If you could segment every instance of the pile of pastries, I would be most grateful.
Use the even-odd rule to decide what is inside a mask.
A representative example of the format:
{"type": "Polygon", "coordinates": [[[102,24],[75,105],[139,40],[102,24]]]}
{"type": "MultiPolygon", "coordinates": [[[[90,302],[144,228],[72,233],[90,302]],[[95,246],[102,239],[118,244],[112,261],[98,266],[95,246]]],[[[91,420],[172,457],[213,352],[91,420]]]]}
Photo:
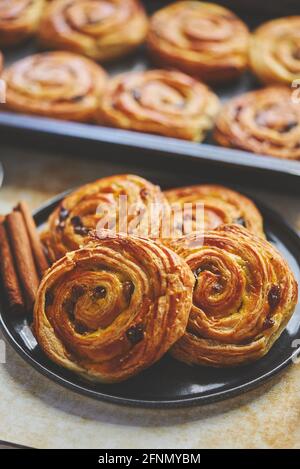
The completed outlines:
{"type": "Polygon", "coordinates": [[[263,357],[282,333],[293,313],[297,302],[298,288],[293,273],[279,252],[265,238],[262,216],[252,201],[231,189],[214,185],[203,185],[173,189],[163,192],[159,187],[136,175],[125,174],[108,177],[83,186],[65,197],[50,215],[47,226],[41,238],[52,265],[45,273],[38,290],[34,310],[34,332],[41,347],[50,359],[86,379],[109,383],[123,381],[137,374],[157,361],[167,352],[176,359],[187,364],[220,367],[243,365],[263,357]],[[170,213],[176,214],[188,204],[189,229],[185,230],[183,220],[175,217],[177,229],[168,237],[165,232],[166,222],[170,213]],[[160,207],[153,218],[155,227],[145,222],[151,217],[153,207],[160,207]],[[196,223],[199,204],[203,213],[200,225],[196,223]],[[120,209],[120,201],[125,197],[127,205],[126,211],[120,209]],[[124,230],[125,217],[129,223],[124,230]]]}
{"type": "Polygon", "coordinates": [[[196,1],[178,1],[161,9],[148,18],[140,0],[0,0],[0,48],[19,44],[29,37],[35,36],[40,47],[52,50],[22,59],[6,69],[2,76],[7,85],[7,109],[15,111],[83,122],[92,122],[120,128],[152,133],[194,141],[203,141],[208,131],[213,130],[214,141],[224,146],[287,159],[300,160],[300,109],[297,89],[291,90],[292,84],[297,85],[300,74],[300,41],[299,36],[300,16],[276,19],[263,24],[252,34],[242,20],[229,10],[216,4],[196,1]],[[99,63],[118,59],[133,51],[143,43],[147,43],[147,52],[153,64],[161,68],[145,71],[129,72],[110,78],[99,63]],[[239,96],[222,106],[215,92],[209,88],[238,79],[248,68],[265,87],[239,96]]]}

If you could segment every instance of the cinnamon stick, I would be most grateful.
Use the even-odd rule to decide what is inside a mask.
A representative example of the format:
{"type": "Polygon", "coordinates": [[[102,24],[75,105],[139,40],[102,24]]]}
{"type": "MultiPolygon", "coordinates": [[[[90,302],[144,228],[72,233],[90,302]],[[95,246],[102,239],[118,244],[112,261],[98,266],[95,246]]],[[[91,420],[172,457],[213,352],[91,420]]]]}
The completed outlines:
{"type": "Polygon", "coordinates": [[[20,202],[15,209],[15,210],[20,212],[22,215],[25,223],[31,246],[34,258],[38,273],[42,277],[44,273],[49,267],[48,261],[44,252],[39,236],[37,232],[36,225],[29,209],[28,205],[24,202],[20,202]]]}
{"type": "Polygon", "coordinates": [[[22,286],[27,308],[31,309],[34,303],[39,284],[39,280],[35,265],[30,242],[25,223],[22,214],[19,212],[15,211],[6,216],[6,224],[17,272],[22,286]]]}
{"type": "Polygon", "coordinates": [[[15,267],[14,261],[8,238],[7,232],[4,223],[5,218],[1,216],[0,219],[0,270],[2,281],[4,294],[6,295],[9,308],[16,314],[21,314],[25,312],[25,304],[15,267]]]}

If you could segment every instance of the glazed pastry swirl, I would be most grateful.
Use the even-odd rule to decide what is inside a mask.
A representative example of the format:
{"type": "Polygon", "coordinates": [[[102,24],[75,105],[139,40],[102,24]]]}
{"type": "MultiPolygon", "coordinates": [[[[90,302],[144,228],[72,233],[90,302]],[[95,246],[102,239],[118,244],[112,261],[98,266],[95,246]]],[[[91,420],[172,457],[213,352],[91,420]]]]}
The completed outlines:
{"type": "Polygon", "coordinates": [[[131,51],[144,41],[148,28],[148,21],[143,8],[138,0],[54,0],[48,7],[40,26],[39,35],[40,41],[47,46],[77,52],[88,56],[96,60],[104,61],[118,57],[131,51]]]}
{"type": "Polygon", "coordinates": [[[36,31],[45,4],[45,0],[0,0],[0,46],[10,46],[18,43],[30,36],[36,31]]]}
{"type": "Polygon", "coordinates": [[[260,90],[247,93],[234,99],[224,106],[217,119],[214,135],[216,141],[223,146],[242,149],[265,155],[272,155],[277,157],[296,160],[300,159],[300,108],[299,104],[293,101],[291,91],[289,88],[281,86],[272,86],[260,90]]]}
{"type": "Polygon", "coordinates": [[[47,230],[42,236],[42,240],[48,250],[50,259],[53,261],[63,256],[66,252],[74,250],[84,243],[90,231],[99,226],[99,222],[105,220],[104,229],[113,229],[131,234],[138,234],[146,237],[150,235],[155,238],[160,236],[162,211],[152,224],[150,224],[149,215],[151,204],[169,207],[159,187],[154,185],[146,180],[137,176],[125,174],[104,178],[80,188],[65,198],[49,217],[47,230]],[[126,197],[126,212],[119,210],[121,206],[121,195],[126,197]],[[122,219],[127,215],[127,223],[122,227],[122,219]],[[138,222],[133,222],[138,214],[138,222]]]}
{"type": "Polygon", "coordinates": [[[76,121],[89,121],[94,120],[97,107],[106,83],[106,74],[101,67],[88,59],[69,52],[48,52],[27,57],[15,63],[4,72],[3,77],[7,85],[7,107],[14,111],[76,121]]]}
{"type": "Polygon", "coordinates": [[[174,67],[206,81],[220,82],[235,78],[243,72],[247,65],[247,60],[249,33],[245,24],[233,13],[227,9],[212,3],[193,1],[180,1],[166,7],[154,14],[151,20],[148,41],[149,48],[154,60],[163,66],[174,67]]]}
{"type": "Polygon", "coordinates": [[[99,115],[99,121],[118,127],[196,141],[202,141],[208,129],[213,126],[213,120],[219,108],[219,102],[217,96],[212,92],[205,85],[186,75],[176,71],[151,70],[153,71],[126,73],[112,79],[103,98],[99,115]]]}
{"type": "Polygon", "coordinates": [[[197,203],[203,204],[204,214],[204,227],[199,227],[206,231],[214,229],[220,225],[225,224],[240,224],[259,236],[264,236],[262,216],[253,202],[249,199],[241,194],[223,186],[213,185],[199,185],[197,186],[192,186],[172,189],[164,192],[167,199],[170,204],[175,207],[177,205],[182,209],[185,204],[192,204],[192,211],[191,211],[193,231],[197,231],[196,220],[195,212],[197,203]]]}
{"type": "Polygon", "coordinates": [[[267,84],[278,83],[282,83],[290,86],[294,80],[299,79],[300,73],[300,16],[295,16],[273,20],[266,23],[259,27],[253,34],[250,44],[250,63],[253,71],[261,81],[267,84]]]}
{"type": "Polygon", "coordinates": [[[186,326],[191,305],[192,290],[194,279],[187,265],[173,252],[148,240],[118,235],[114,237],[92,242],[82,249],[68,254],[54,265],[45,275],[38,292],[34,313],[34,328],[38,342],[49,358],[58,364],[91,380],[106,382],[115,382],[127,379],[157,361],[183,334],[186,326]]]}
{"type": "Polygon", "coordinates": [[[273,246],[261,238],[255,236],[244,228],[237,225],[224,225],[211,232],[207,232],[202,240],[195,234],[174,242],[172,248],[183,257],[195,275],[196,281],[193,298],[193,304],[186,333],[172,349],[172,354],[178,359],[187,363],[209,365],[220,367],[238,365],[258,359],[266,354],[285,328],[296,306],[298,293],[297,284],[291,271],[285,261],[273,246]]]}

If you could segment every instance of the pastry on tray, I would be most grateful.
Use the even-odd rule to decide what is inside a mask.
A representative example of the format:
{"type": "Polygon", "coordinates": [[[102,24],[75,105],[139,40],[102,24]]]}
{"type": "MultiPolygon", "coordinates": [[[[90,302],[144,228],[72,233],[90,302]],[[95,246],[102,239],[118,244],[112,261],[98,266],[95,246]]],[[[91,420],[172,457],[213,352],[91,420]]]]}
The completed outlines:
{"type": "Polygon", "coordinates": [[[47,230],[42,234],[42,239],[52,261],[60,258],[67,252],[77,249],[83,244],[91,230],[98,229],[108,229],[146,236],[159,237],[161,226],[161,214],[156,218],[153,224],[149,225],[149,214],[151,206],[155,205],[168,206],[166,199],[159,187],[138,176],[127,174],[107,177],[81,187],[67,196],[63,200],[49,217],[47,230]],[[134,220],[138,215],[138,223],[134,220]]]}
{"type": "Polygon", "coordinates": [[[150,22],[150,31],[148,37],[148,45],[153,60],[160,66],[179,69],[200,79],[210,82],[224,82],[237,78],[248,66],[248,54],[249,32],[247,26],[231,11],[221,6],[211,3],[192,1],[180,1],[165,7],[154,14],[150,22]]]}
{"type": "Polygon", "coordinates": [[[20,43],[34,34],[37,30],[42,13],[46,3],[45,0],[1,0],[0,5],[0,45],[5,47],[15,45],[20,43]]]}
{"type": "Polygon", "coordinates": [[[88,379],[107,383],[122,381],[138,373],[160,359],[184,333],[190,311],[194,278],[187,264],[177,255],[169,249],[150,240],[120,234],[99,240],[95,239],[80,250],[69,253],[52,266],[43,279],[38,292],[34,312],[34,329],[38,342],[48,357],[56,363],[88,379]]]}
{"type": "Polygon", "coordinates": [[[91,60],[76,54],[69,52],[56,51],[42,53],[26,57],[16,62],[5,70],[2,76],[6,83],[6,108],[10,110],[28,114],[32,114],[61,119],[86,122],[94,120],[101,96],[105,88],[106,82],[106,74],[102,68],[91,60]]]}
{"type": "Polygon", "coordinates": [[[106,1],[84,0],[54,0],[48,6],[42,19],[39,30],[39,39],[42,45],[47,47],[74,51],[100,61],[110,60],[128,54],[144,41],[148,30],[148,20],[141,3],[137,0],[110,0],[106,1]]]}
{"type": "Polygon", "coordinates": [[[226,104],[219,114],[216,123],[214,134],[215,140],[221,145],[227,147],[240,149],[264,155],[270,155],[285,159],[300,160],[300,107],[290,88],[278,85],[264,88],[244,94],[233,99],[226,104]]]}
{"type": "Polygon", "coordinates": [[[223,224],[239,224],[247,228],[251,232],[260,236],[264,236],[262,216],[253,202],[242,194],[223,186],[217,185],[198,185],[171,189],[163,193],[176,211],[176,205],[181,211],[185,204],[192,204],[191,219],[192,217],[192,229],[197,232],[200,228],[204,230],[211,230],[223,224]],[[196,227],[196,212],[197,206],[202,207],[204,211],[203,216],[204,226],[196,227]]]}
{"type": "Polygon", "coordinates": [[[151,71],[131,72],[122,74],[111,79],[100,106],[98,119],[100,123],[121,128],[195,141],[201,141],[205,138],[207,131],[213,127],[214,119],[219,109],[219,101],[216,95],[204,84],[181,72],[161,70],[149,70],[151,71]]]}
{"type": "Polygon", "coordinates": [[[267,353],[285,328],[297,304],[297,285],[294,276],[286,262],[275,248],[265,240],[252,234],[246,229],[238,225],[223,225],[213,231],[207,232],[202,236],[192,234],[175,241],[170,247],[186,261],[195,275],[196,282],[193,294],[193,304],[186,333],[172,349],[172,355],[179,360],[189,364],[206,365],[221,367],[240,365],[259,359],[267,353]]]}
{"type": "Polygon", "coordinates": [[[250,63],[252,71],[262,82],[267,84],[282,83],[291,86],[294,80],[298,80],[300,75],[300,41],[299,37],[300,23],[300,16],[290,16],[292,17],[281,18],[269,21],[263,24],[253,33],[250,44],[250,63]]]}

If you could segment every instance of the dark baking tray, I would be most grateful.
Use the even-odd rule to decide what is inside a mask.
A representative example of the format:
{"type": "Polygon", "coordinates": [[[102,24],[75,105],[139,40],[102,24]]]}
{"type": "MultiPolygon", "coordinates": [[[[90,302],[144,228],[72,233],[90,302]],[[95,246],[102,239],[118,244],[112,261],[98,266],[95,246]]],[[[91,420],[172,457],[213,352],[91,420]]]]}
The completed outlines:
{"type": "MultiPolygon", "coordinates": [[[[50,379],[72,390],[96,399],[127,405],[162,408],[187,406],[205,404],[234,396],[256,387],[263,383],[292,363],[293,358],[300,351],[293,346],[293,341],[300,338],[300,305],[298,304],[295,312],[286,329],[267,355],[255,363],[229,369],[220,369],[205,367],[192,367],[179,362],[166,354],[161,361],[139,375],[123,383],[111,385],[107,384],[94,384],[83,380],[67,370],[52,363],[44,354],[36,343],[28,341],[28,332],[24,335],[24,326],[28,328],[31,323],[32,319],[17,318],[10,314],[4,306],[0,307],[0,323],[6,337],[14,348],[28,363],[50,379]]],[[[265,231],[269,240],[279,249],[287,260],[298,282],[300,282],[300,238],[278,215],[256,199],[257,204],[263,215],[265,223],[265,231]]],[[[41,227],[64,195],[61,195],[47,203],[34,214],[37,225],[41,227]]],[[[165,188],[164,179],[160,178],[157,182],[165,188]]],[[[177,185],[182,182],[178,178],[177,185]]]]}
{"type": "MultiPolygon", "coordinates": [[[[198,168],[211,163],[217,170],[238,171],[245,171],[257,176],[264,185],[279,186],[281,190],[287,190],[293,187],[299,189],[300,162],[294,161],[286,161],[271,157],[256,155],[247,152],[223,148],[215,145],[210,135],[203,144],[194,143],[158,136],[86,124],[79,124],[48,119],[1,112],[0,117],[0,141],[7,143],[28,144],[34,147],[38,145],[47,148],[51,145],[55,145],[67,150],[84,152],[85,156],[89,154],[95,154],[102,159],[118,158],[124,161],[132,160],[135,156],[141,158],[152,164],[159,164],[164,160],[169,164],[184,165],[187,160],[192,160],[198,168]]],[[[297,0],[289,0],[285,2],[277,0],[260,2],[256,0],[227,0],[215,2],[232,8],[252,28],[266,20],[274,17],[300,13],[300,8],[297,0]]],[[[104,65],[111,75],[123,71],[144,69],[151,67],[144,45],[135,53],[123,59],[104,65]]],[[[250,73],[245,73],[241,79],[230,85],[216,88],[217,93],[223,101],[246,91],[257,88],[258,84],[250,73]]],[[[7,64],[37,51],[36,43],[32,41],[16,49],[11,49],[4,52],[7,64]]],[[[143,0],[149,14],[172,1],[160,0],[143,0]]]]}

